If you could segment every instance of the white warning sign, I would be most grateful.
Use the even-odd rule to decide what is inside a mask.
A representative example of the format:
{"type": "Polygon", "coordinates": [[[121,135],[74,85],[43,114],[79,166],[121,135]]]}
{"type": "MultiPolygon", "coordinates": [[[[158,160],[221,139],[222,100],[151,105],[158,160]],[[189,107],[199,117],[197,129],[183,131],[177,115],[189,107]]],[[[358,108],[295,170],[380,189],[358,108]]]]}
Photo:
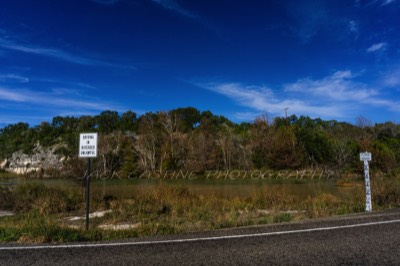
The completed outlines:
{"type": "Polygon", "coordinates": [[[367,152],[363,152],[365,153],[360,153],[360,160],[362,161],[366,161],[364,160],[369,161],[373,160],[372,159],[372,157],[371,153],[367,152]]]}
{"type": "Polygon", "coordinates": [[[97,157],[97,133],[82,133],[80,134],[79,151],[79,157],[86,158],[92,158],[97,157]]]}

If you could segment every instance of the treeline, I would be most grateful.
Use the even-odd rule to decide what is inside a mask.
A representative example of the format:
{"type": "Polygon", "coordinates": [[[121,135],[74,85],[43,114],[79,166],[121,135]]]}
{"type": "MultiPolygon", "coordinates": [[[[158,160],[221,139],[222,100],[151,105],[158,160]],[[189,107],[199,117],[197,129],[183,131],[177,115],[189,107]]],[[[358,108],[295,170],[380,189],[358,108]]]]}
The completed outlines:
{"type": "Polygon", "coordinates": [[[360,169],[359,151],[372,151],[373,160],[370,166],[385,171],[400,167],[400,125],[389,122],[374,125],[364,118],[358,118],[356,125],[344,122],[328,121],[293,115],[287,118],[277,117],[271,121],[266,117],[259,117],[251,123],[235,123],[224,117],[215,115],[209,111],[202,112],[192,107],[175,109],[167,112],[150,112],[140,116],[131,111],[120,114],[114,111],[105,111],[96,116],[66,117],[55,116],[50,124],[45,122],[32,128],[26,123],[12,124],[0,129],[0,159],[9,158],[13,152],[21,150],[29,155],[37,144],[47,147],[56,145],[58,154],[66,157],[65,166],[73,174],[84,169],[82,161],[78,159],[79,132],[99,132],[98,156],[94,163],[97,171],[109,173],[118,173],[118,177],[138,175],[144,172],[185,170],[190,171],[276,169],[324,168],[328,167],[347,171],[360,169]]]}

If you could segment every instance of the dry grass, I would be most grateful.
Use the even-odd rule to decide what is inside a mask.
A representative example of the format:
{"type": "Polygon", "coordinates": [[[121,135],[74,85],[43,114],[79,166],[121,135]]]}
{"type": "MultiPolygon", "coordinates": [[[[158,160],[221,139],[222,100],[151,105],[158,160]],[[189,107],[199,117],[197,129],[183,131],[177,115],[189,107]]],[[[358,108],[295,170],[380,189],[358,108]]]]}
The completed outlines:
{"type": "MultiPolygon", "coordinates": [[[[222,196],[194,194],[185,187],[178,185],[166,185],[161,183],[153,187],[139,192],[129,198],[103,197],[96,195],[92,195],[91,210],[103,210],[107,208],[113,211],[102,217],[91,219],[89,232],[84,231],[84,221],[77,222],[75,229],[69,228],[70,224],[63,218],[73,213],[83,215],[85,209],[84,198],[80,189],[57,189],[35,184],[26,184],[19,186],[12,190],[4,188],[0,190],[0,197],[8,200],[7,204],[2,203],[1,208],[17,211],[17,216],[0,218],[0,242],[18,241],[23,242],[57,242],[94,240],[131,237],[148,235],[171,234],[259,224],[273,223],[321,217],[365,211],[365,193],[362,186],[352,188],[354,192],[351,197],[346,198],[330,193],[317,193],[302,200],[297,198],[285,189],[273,187],[263,187],[251,196],[226,198],[222,196]],[[99,229],[104,224],[111,225],[137,225],[129,229],[118,231],[99,229]]],[[[400,175],[376,177],[372,179],[373,209],[400,207],[400,175]]]]}

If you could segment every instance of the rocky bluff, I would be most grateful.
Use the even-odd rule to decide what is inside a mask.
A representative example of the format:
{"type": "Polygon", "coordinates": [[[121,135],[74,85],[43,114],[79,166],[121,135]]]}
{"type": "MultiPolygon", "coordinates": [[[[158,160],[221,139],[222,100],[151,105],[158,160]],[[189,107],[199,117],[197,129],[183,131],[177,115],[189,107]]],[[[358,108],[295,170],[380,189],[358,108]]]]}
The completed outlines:
{"type": "Polygon", "coordinates": [[[46,172],[47,173],[58,171],[62,168],[65,157],[58,155],[55,151],[59,148],[59,144],[51,147],[45,148],[38,144],[33,149],[31,154],[25,154],[21,151],[14,152],[11,157],[6,159],[0,163],[0,168],[6,171],[18,174],[35,174],[42,175],[46,176],[46,172]]]}

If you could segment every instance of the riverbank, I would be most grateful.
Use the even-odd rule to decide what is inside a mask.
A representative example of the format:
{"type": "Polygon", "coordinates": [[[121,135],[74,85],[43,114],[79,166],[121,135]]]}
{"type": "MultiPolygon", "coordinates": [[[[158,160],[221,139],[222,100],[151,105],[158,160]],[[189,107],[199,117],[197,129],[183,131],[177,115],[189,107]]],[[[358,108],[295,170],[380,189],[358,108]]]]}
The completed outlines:
{"type": "MultiPolygon", "coordinates": [[[[84,188],[78,185],[63,187],[49,186],[39,183],[24,183],[11,186],[3,186],[0,192],[1,198],[0,209],[16,212],[16,215],[0,218],[0,242],[51,242],[92,241],[131,237],[202,231],[251,225],[276,223],[309,219],[359,212],[363,212],[365,207],[365,193],[362,185],[350,187],[350,193],[342,194],[317,188],[307,195],[299,196],[294,189],[297,185],[299,190],[307,183],[316,182],[308,180],[298,184],[293,180],[291,189],[283,186],[252,184],[254,190],[244,194],[210,193],[201,193],[181,183],[155,182],[138,188],[128,195],[126,191],[118,195],[118,187],[114,187],[114,193],[104,192],[108,185],[93,183],[90,206],[91,213],[106,211],[104,215],[90,218],[90,231],[84,231],[85,219],[68,219],[74,216],[82,217],[85,213],[84,188]]],[[[398,175],[385,175],[372,179],[373,210],[400,207],[400,181],[398,175]]],[[[234,184],[235,190],[240,191],[244,184],[234,184]]],[[[119,187],[127,187],[126,182],[119,187]]]]}

